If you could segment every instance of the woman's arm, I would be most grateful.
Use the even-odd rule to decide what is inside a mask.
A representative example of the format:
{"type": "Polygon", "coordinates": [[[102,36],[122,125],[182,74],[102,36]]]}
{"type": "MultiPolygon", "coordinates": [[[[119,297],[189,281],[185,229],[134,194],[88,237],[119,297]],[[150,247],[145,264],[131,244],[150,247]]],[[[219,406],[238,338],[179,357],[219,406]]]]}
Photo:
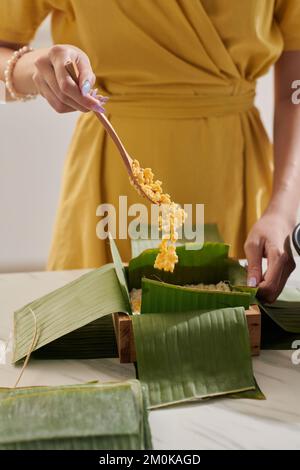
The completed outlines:
{"type": "Polygon", "coordinates": [[[248,261],[248,279],[250,284],[254,284],[254,279],[259,286],[261,296],[271,302],[275,300],[281,291],[295,266],[289,243],[289,236],[296,222],[300,199],[300,106],[292,103],[292,82],[300,77],[300,51],[285,51],[275,66],[275,105],[274,128],[274,178],[272,196],[267,209],[262,217],[253,227],[246,242],[245,249],[248,261]],[[261,263],[263,255],[267,258],[268,266],[266,273],[262,276],[261,263]]]}
{"type": "Polygon", "coordinates": [[[293,81],[300,78],[300,51],[286,51],[281,57],[275,67],[275,105],[274,128],[274,179],[273,192],[270,207],[278,208],[290,218],[291,222],[295,222],[299,205],[300,197],[300,106],[292,103],[292,95],[293,91],[292,86],[293,81]]]}
{"type": "MultiPolygon", "coordinates": [[[[13,81],[14,87],[19,94],[33,94],[38,93],[45,98],[52,107],[59,113],[64,113],[78,110],[84,112],[92,110],[101,111],[103,110],[97,98],[90,95],[89,93],[95,82],[95,77],[89,60],[86,54],[78,48],[68,45],[56,45],[46,49],[40,49],[27,53],[20,58],[17,63],[13,73],[13,81]],[[77,64],[80,75],[79,79],[81,91],[65,70],[64,64],[69,60],[73,60],[77,64]]],[[[0,40],[0,79],[4,81],[4,72],[7,61],[12,55],[15,50],[19,49],[23,45],[1,42],[0,40]]]]}

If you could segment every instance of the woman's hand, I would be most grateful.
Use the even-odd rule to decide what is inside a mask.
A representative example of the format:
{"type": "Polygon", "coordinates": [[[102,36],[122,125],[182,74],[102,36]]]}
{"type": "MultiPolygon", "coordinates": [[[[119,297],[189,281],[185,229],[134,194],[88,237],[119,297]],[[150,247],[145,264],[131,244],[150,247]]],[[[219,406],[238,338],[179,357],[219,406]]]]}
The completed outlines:
{"type": "Polygon", "coordinates": [[[37,50],[24,55],[17,63],[14,73],[14,78],[16,89],[18,89],[18,77],[24,77],[24,69],[30,70],[31,74],[32,84],[36,92],[43,96],[54,109],[59,113],[65,113],[76,111],[87,112],[91,110],[103,112],[102,106],[106,100],[89,93],[95,84],[95,77],[88,56],[82,51],[76,47],[68,45],[55,45],[48,49],[37,50]],[[73,80],[66,70],[65,63],[70,60],[75,62],[79,71],[79,87],[73,80]]]}
{"type": "Polygon", "coordinates": [[[253,227],[248,236],[244,247],[248,263],[248,286],[258,286],[258,293],[260,298],[269,303],[274,302],[282,290],[289,276],[295,268],[295,264],[290,245],[290,235],[295,225],[282,214],[267,211],[253,227]],[[263,275],[262,271],[262,257],[267,258],[267,270],[263,275]]]}

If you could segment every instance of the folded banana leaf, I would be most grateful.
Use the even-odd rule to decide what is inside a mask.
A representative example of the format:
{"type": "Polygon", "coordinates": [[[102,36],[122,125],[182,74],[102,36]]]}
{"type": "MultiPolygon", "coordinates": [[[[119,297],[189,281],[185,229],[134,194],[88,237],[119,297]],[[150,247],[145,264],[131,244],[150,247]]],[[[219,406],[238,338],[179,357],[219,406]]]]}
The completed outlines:
{"type": "MultiPolygon", "coordinates": [[[[131,240],[131,248],[132,258],[136,257],[144,251],[150,249],[157,248],[160,242],[159,237],[155,238],[153,236],[152,226],[146,227],[148,238],[144,238],[134,239],[131,240]]],[[[223,242],[223,240],[216,224],[204,224],[204,242],[223,242]]],[[[182,238],[178,240],[177,245],[178,246],[189,242],[193,242],[195,240],[187,240],[183,234],[182,238]]],[[[196,226],[193,226],[193,230],[195,230],[196,226]]]]}
{"type": "Polygon", "coordinates": [[[206,312],[202,311],[136,315],[132,317],[137,359],[138,377],[148,389],[150,407],[155,408],[167,405],[209,397],[248,391],[256,392],[256,385],[253,375],[248,332],[244,309],[243,307],[237,307],[206,312]]]}
{"type": "Polygon", "coordinates": [[[145,395],[139,381],[132,380],[121,383],[92,384],[52,387],[37,387],[14,389],[0,389],[0,450],[100,450],[105,449],[118,450],[151,449],[151,438],[146,407],[145,395]]]}
{"type": "Polygon", "coordinates": [[[220,281],[228,281],[233,285],[246,286],[246,271],[237,261],[228,257],[229,245],[221,243],[206,242],[200,249],[196,244],[186,244],[177,248],[178,260],[173,273],[165,272],[154,268],[154,262],[159,249],[150,249],[145,251],[135,258],[130,260],[127,271],[129,290],[141,287],[141,281],[143,277],[177,285],[202,283],[209,284],[214,284],[220,281]]]}
{"type": "Polygon", "coordinates": [[[284,288],[283,292],[273,304],[260,304],[261,310],[268,314],[262,316],[262,346],[266,349],[291,349],[293,342],[300,339],[300,290],[296,288],[284,288]]]}
{"type": "Polygon", "coordinates": [[[281,294],[276,301],[272,304],[263,304],[264,309],[276,324],[284,330],[289,333],[300,333],[300,290],[296,288],[285,288],[281,294]]]}
{"type": "Polygon", "coordinates": [[[142,296],[141,313],[148,313],[179,312],[196,311],[200,309],[212,310],[221,308],[242,306],[246,309],[249,309],[251,297],[250,293],[246,292],[234,291],[227,292],[219,291],[203,291],[185,287],[165,283],[144,278],[142,281],[142,296]]]}
{"type": "MultiPolygon", "coordinates": [[[[109,344],[107,352],[104,344],[109,342],[113,334],[111,319],[101,323],[102,318],[116,312],[127,312],[128,305],[121,289],[114,265],[110,264],[90,272],[70,283],[34,301],[14,313],[14,343],[13,362],[20,360],[27,355],[30,349],[36,328],[36,341],[32,350],[37,350],[62,337],[65,347],[69,349],[67,357],[99,357],[102,348],[104,357],[115,349],[115,343],[109,344]],[[78,337],[75,333],[67,338],[67,335],[83,327],[89,324],[91,325],[79,333],[89,336],[90,342],[85,341],[85,345],[78,346],[78,337]],[[98,338],[101,343],[95,350],[94,346],[98,338]],[[80,356],[80,348],[84,350],[84,354],[80,356]]],[[[51,356],[52,358],[55,345],[51,344],[51,356]]],[[[42,353],[46,355],[46,348],[42,353]]],[[[61,351],[58,357],[62,357],[61,351]]]]}
{"type": "Polygon", "coordinates": [[[82,359],[105,358],[114,358],[118,357],[118,352],[113,324],[112,315],[107,315],[71,332],[41,347],[34,352],[31,356],[40,359],[82,359]]]}

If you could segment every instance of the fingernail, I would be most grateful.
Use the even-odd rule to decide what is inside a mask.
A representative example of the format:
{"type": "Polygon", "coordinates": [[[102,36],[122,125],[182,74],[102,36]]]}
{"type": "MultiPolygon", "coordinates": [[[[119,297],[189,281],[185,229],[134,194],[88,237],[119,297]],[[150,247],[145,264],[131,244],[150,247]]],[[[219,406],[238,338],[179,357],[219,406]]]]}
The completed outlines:
{"type": "Polygon", "coordinates": [[[100,94],[99,101],[103,102],[101,103],[106,103],[109,99],[109,97],[105,96],[101,96],[100,94]]]}
{"type": "Polygon", "coordinates": [[[256,287],[257,285],[257,281],[255,277],[250,277],[247,281],[247,286],[250,287],[256,287]]]}
{"type": "Polygon", "coordinates": [[[89,81],[87,79],[83,84],[81,88],[82,95],[85,96],[89,93],[91,89],[91,85],[89,81]]]}
{"type": "Polygon", "coordinates": [[[100,99],[98,99],[98,101],[100,106],[105,106],[106,103],[107,102],[100,99]]]}
{"type": "Polygon", "coordinates": [[[93,106],[93,108],[92,109],[96,112],[100,113],[104,113],[105,111],[105,110],[100,104],[98,105],[93,106]]]}

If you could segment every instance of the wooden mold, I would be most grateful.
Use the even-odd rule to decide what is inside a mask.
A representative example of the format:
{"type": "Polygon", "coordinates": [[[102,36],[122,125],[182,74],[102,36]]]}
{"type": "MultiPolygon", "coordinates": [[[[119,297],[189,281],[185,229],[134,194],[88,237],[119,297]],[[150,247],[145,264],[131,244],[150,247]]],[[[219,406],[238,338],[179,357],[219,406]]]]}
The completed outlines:
{"type": "MultiPolygon", "coordinates": [[[[121,313],[114,313],[113,318],[120,363],[131,363],[136,361],[136,356],[133,329],[131,320],[131,316],[121,313]]],[[[253,356],[259,355],[260,351],[261,331],[261,313],[257,305],[251,305],[248,311],[246,309],[246,315],[248,326],[250,340],[251,352],[253,356]]]]}

